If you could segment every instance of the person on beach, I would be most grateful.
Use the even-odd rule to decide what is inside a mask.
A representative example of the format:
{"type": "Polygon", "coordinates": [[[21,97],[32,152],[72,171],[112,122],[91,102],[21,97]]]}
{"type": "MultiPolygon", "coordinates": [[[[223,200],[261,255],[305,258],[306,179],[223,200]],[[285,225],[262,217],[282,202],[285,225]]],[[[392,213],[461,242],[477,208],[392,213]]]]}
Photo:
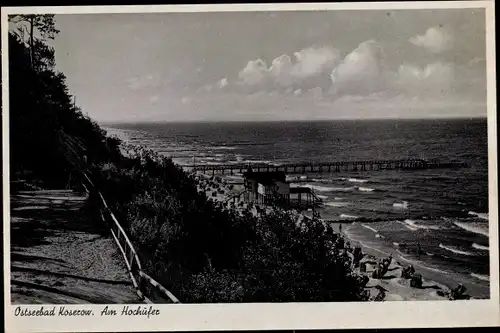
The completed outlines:
{"type": "Polygon", "coordinates": [[[342,233],[342,224],[339,224],[339,233],[342,233]]]}
{"type": "Polygon", "coordinates": [[[420,256],[422,252],[420,243],[418,241],[417,246],[417,255],[420,260],[420,256]]]}

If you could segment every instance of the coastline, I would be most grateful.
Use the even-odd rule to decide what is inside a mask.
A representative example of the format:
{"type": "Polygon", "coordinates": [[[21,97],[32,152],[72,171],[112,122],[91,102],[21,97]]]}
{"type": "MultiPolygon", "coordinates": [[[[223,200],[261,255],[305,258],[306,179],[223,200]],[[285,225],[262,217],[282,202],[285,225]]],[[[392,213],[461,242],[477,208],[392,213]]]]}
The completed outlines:
{"type": "Polygon", "coordinates": [[[394,253],[394,260],[405,267],[411,264],[415,267],[417,273],[422,274],[424,281],[424,285],[428,284],[430,285],[435,284],[441,287],[443,291],[449,291],[453,288],[457,288],[458,284],[463,284],[467,288],[466,293],[471,296],[471,299],[490,299],[489,288],[490,287],[479,284],[474,284],[457,273],[449,272],[445,272],[438,269],[431,268],[426,266],[417,260],[413,260],[406,258],[399,254],[396,250],[392,251],[385,251],[374,247],[370,247],[363,243],[349,236],[348,229],[343,234],[353,242],[362,246],[363,252],[378,258],[387,257],[390,253],[394,253]]]}
{"type": "MultiPolygon", "coordinates": [[[[489,288],[482,285],[470,283],[459,275],[427,267],[418,261],[405,258],[395,251],[385,251],[376,247],[370,247],[349,235],[349,228],[353,223],[323,221],[330,225],[336,233],[339,233],[339,224],[343,225],[344,229],[340,234],[353,246],[359,246],[365,256],[360,260],[367,266],[366,272],[361,273],[358,266],[354,271],[369,278],[366,288],[370,293],[370,297],[374,298],[382,289],[386,295],[384,301],[392,301],[403,300],[407,301],[418,300],[448,300],[448,294],[461,283],[467,287],[465,294],[470,295],[472,299],[480,299],[489,298],[489,288]],[[422,288],[410,287],[410,279],[401,278],[402,270],[411,264],[422,277],[422,288]],[[376,263],[387,258],[391,253],[394,257],[385,276],[380,279],[371,278],[376,263]]],[[[196,177],[199,182],[198,190],[206,192],[207,198],[224,204],[227,209],[244,209],[247,205],[237,199],[234,204],[229,199],[243,191],[243,185],[238,181],[238,176],[217,175],[212,176],[197,172],[196,177]]],[[[309,214],[299,213],[300,219],[307,218],[309,214]]],[[[258,214],[257,210],[253,207],[252,214],[258,214]]]]}

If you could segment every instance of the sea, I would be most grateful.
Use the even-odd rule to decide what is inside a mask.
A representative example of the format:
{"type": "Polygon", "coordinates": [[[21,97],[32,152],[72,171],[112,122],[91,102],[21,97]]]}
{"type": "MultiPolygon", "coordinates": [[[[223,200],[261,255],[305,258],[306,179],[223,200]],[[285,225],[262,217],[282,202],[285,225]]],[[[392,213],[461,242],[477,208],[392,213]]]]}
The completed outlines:
{"type": "Polygon", "coordinates": [[[234,163],[267,163],[276,164],[300,162],[318,162],[416,158],[435,159],[439,161],[462,161],[467,163],[466,168],[421,170],[394,170],[318,173],[287,175],[292,185],[309,186],[324,201],[318,210],[324,220],[340,222],[347,236],[364,246],[395,257],[406,264],[411,263],[418,267],[452,276],[454,280],[481,293],[480,297],[489,298],[489,244],[487,119],[472,119],[428,120],[355,120],[292,122],[142,123],[105,125],[108,134],[117,136],[126,142],[148,148],[170,157],[179,165],[234,163]]]}

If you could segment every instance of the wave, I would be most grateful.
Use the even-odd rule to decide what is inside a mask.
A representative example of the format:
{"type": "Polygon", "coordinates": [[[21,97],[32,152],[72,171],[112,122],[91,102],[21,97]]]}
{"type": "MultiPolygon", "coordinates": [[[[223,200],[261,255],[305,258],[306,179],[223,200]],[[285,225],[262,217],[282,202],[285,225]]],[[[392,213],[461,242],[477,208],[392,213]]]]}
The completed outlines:
{"type": "Polygon", "coordinates": [[[317,195],[318,198],[323,199],[323,200],[328,199],[328,196],[321,195],[317,195]]]}
{"type": "Polygon", "coordinates": [[[375,236],[377,238],[385,238],[385,237],[377,233],[375,236]]]}
{"type": "Polygon", "coordinates": [[[406,201],[404,201],[400,203],[393,203],[393,207],[398,208],[402,208],[407,209],[408,207],[408,202],[406,201]]]}
{"type": "Polygon", "coordinates": [[[396,242],[393,242],[393,245],[397,247],[399,247],[400,244],[396,242]]]}
{"type": "Polygon", "coordinates": [[[275,166],[279,166],[280,164],[276,162],[273,162],[269,160],[244,160],[240,163],[249,164],[257,164],[275,166]]]}
{"type": "Polygon", "coordinates": [[[340,214],[340,217],[342,218],[346,218],[355,219],[359,217],[357,216],[356,216],[345,214],[340,214]]]}
{"type": "Polygon", "coordinates": [[[345,202],[326,202],[324,205],[331,207],[345,207],[349,205],[349,203],[345,202]]]}
{"type": "Polygon", "coordinates": [[[433,226],[427,225],[416,224],[416,221],[408,219],[407,219],[403,222],[405,223],[413,228],[417,228],[411,230],[422,229],[433,230],[437,230],[441,229],[437,226],[433,226]]]}
{"type": "MultiPolygon", "coordinates": [[[[201,162],[211,161],[226,162],[227,160],[226,158],[219,156],[215,157],[204,157],[200,158],[201,162]]],[[[181,158],[184,156],[178,156],[181,158]]]]}
{"type": "Polygon", "coordinates": [[[485,281],[489,281],[490,279],[491,278],[487,275],[472,273],[470,275],[478,279],[485,281]]]}
{"type": "Polygon", "coordinates": [[[474,254],[470,252],[457,249],[457,248],[451,246],[443,245],[441,242],[439,245],[440,248],[447,250],[456,254],[464,255],[469,256],[474,256],[474,254]]]}
{"type": "Polygon", "coordinates": [[[364,179],[348,178],[349,179],[344,179],[342,180],[346,180],[350,182],[359,183],[365,183],[369,181],[369,180],[364,179]]]}
{"type": "Polygon", "coordinates": [[[219,150],[235,150],[236,148],[237,147],[229,146],[215,146],[211,147],[207,147],[208,149],[219,150]]]}
{"type": "Polygon", "coordinates": [[[364,224],[361,224],[362,227],[363,225],[363,227],[372,231],[376,233],[378,233],[378,230],[375,229],[371,227],[364,224]]]}
{"type": "Polygon", "coordinates": [[[475,243],[473,243],[472,245],[472,249],[473,248],[480,250],[489,251],[489,247],[487,246],[482,245],[475,243]]]}
{"type": "Polygon", "coordinates": [[[488,229],[487,226],[483,226],[483,225],[480,226],[476,224],[467,223],[455,221],[454,224],[460,228],[461,228],[467,231],[478,234],[488,237],[489,235],[488,229]]]}
{"type": "Polygon", "coordinates": [[[482,219],[489,220],[489,214],[487,213],[478,213],[473,211],[469,211],[468,214],[474,216],[475,216],[482,219]]]}
{"type": "Polygon", "coordinates": [[[396,221],[399,223],[403,225],[408,229],[412,231],[414,231],[418,230],[418,228],[400,221],[396,221]]]}
{"type": "Polygon", "coordinates": [[[358,190],[362,192],[371,192],[375,191],[375,189],[364,187],[358,187],[358,190]]]}
{"type": "Polygon", "coordinates": [[[391,254],[378,248],[370,246],[356,238],[352,237],[348,231],[350,230],[348,228],[345,232],[346,236],[350,239],[352,243],[358,243],[361,247],[370,249],[381,253],[387,256],[388,256],[391,254]]]}
{"type": "Polygon", "coordinates": [[[303,186],[306,187],[307,187],[320,192],[332,192],[339,191],[344,192],[351,191],[355,188],[351,187],[330,187],[322,186],[307,184],[303,186]]]}
{"type": "Polygon", "coordinates": [[[449,274],[451,273],[442,270],[424,265],[419,261],[417,260],[413,260],[409,259],[406,257],[404,255],[401,251],[397,250],[398,253],[400,258],[405,261],[410,263],[415,266],[418,266],[425,269],[436,272],[444,274],[449,274]]]}

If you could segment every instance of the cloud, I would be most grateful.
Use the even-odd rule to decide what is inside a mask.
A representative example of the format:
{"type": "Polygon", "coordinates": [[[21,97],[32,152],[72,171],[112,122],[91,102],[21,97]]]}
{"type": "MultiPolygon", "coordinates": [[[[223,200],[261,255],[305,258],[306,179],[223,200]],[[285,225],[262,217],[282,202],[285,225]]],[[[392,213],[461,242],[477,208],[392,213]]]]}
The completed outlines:
{"type": "Polygon", "coordinates": [[[291,57],[285,54],[283,54],[273,60],[269,69],[269,74],[272,78],[274,83],[280,86],[285,86],[285,87],[289,86],[293,84],[293,80],[291,74],[293,66],[291,57]]]}
{"type": "Polygon", "coordinates": [[[220,88],[223,88],[227,86],[228,84],[228,79],[226,78],[221,79],[218,83],[218,87],[220,88]]]}
{"type": "Polygon", "coordinates": [[[320,47],[311,47],[303,49],[294,53],[292,57],[286,54],[281,55],[272,60],[270,66],[262,59],[251,60],[247,64],[238,74],[238,85],[246,87],[250,87],[263,90],[267,89],[280,88],[287,90],[290,86],[292,92],[298,89],[312,88],[323,84],[324,80],[339,61],[339,51],[329,46],[324,46],[320,47]]]}
{"type": "Polygon", "coordinates": [[[435,62],[422,67],[406,64],[401,65],[396,73],[395,84],[400,90],[419,95],[425,94],[429,95],[447,93],[453,90],[455,78],[455,69],[453,65],[449,63],[435,62]]]}
{"type": "Polygon", "coordinates": [[[385,56],[382,47],[376,42],[371,40],[362,43],[354,50],[346,56],[342,62],[331,72],[332,92],[337,95],[343,95],[347,94],[358,95],[367,95],[382,90],[386,87],[386,80],[387,70],[384,62],[385,56]]]}
{"type": "Polygon", "coordinates": [[[181,99],[181,103],[184,104],[189,104],[191,101],[192,100],[188,97],[184,97],[181,99]]]}
{"type": "MultiPolygon", "coordinates": [[[[369,40],[361,43],[341,60],[338,50],[329,46],[305,48],[291,55],[283,54],[273,59],[269,66],[263,59],[250,60],[243,69],[239,71],[236,80],[221,79],[212,85],[200,88],[205,91],[210,91],[206,87],[224,89],[233,96],[241,93],[253,101],[260,101],[264,99],[271,99],[275,102],[289,98],[297,103],[306,101],[318,106],[338,100],[351,103],[365,102],[378,103],[389,100],[396,101],[393,96],[400,96],[403,105],[409,101],[438,101],[443,98],[454,99],[466,96],[480,96],[480,91],[485,89],[485,62],[484,57],[473,58],[462,65],[453,63],[437,61],[425,64],[415,64],[402,61],[393,67],[388,65],[384,49],[376,40],[369,40]]],[[[415,39],[415,43],[437,51],[439,45],[441,51],[448,47],[436,42],[439,40],[448,42],[451,37],[446,37],[445,32],[439,32],[442,37],[436,38],[437,33],[431,28],[426,34],[415,39]]]]}
{"type": "Polygon", "coordinates": [[[453,43],[453,39],[452,35],[447,32],[444,28],[440,27],[430,27],[424,35],[418,35],[409,39],[410,43],[418,47],[421,47],[433,53],[441,53],[451,48],[453,43]]]}
{"type": "Polygon", "coordinates": [[[326,71],[332,70],[338,62],[340,55],[339,50],[329,47],[314,48],[310,47],[294,53],[296,62],[291,69],[291,75],[296,78],[303,79],[323,73],[326,71]]]}
{"type": "Polygon", "coordinates": [[[253,86],[253,85],[257,85],[264,84],[268,76],[268,71],[267,64],[262,59],[253,60],[248,62],[245,68],[240,71],[238,75],[239,78],[242,82],[242,84],[253,86]]]}
{"type": "Polygon", "coordinates": [[[127,83],[130,89],[137,90],[147,88],[160,86],[162,82],[160,77],[156,75],[148,74],[150,75],[142,76],[138,76],[132,77],[126,80],[127,83]]]}

